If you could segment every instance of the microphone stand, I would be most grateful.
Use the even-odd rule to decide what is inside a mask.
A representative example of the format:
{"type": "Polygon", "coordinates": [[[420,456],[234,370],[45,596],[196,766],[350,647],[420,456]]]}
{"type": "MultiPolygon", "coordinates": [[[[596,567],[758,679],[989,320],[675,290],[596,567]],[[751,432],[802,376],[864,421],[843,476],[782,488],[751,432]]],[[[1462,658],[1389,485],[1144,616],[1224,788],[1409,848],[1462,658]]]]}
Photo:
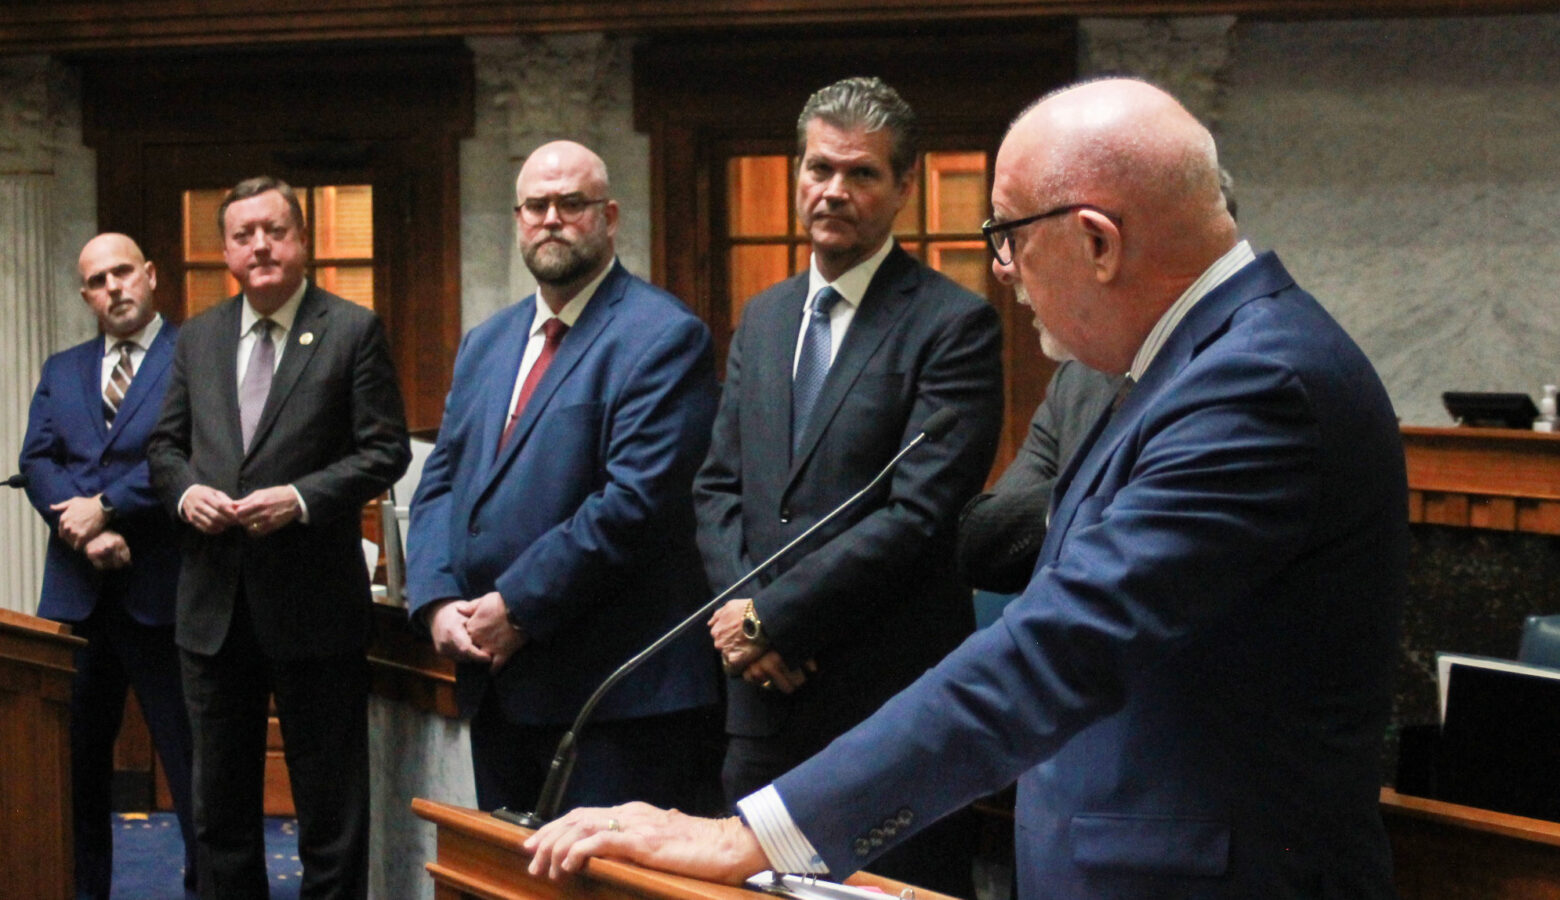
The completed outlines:
{"type": "Polygon", "coordinates": [[[922,431],[899,451],[872,481],[650,645],[623,664],[604,680],[588,699],[570,727],[558,744],[534,811],[521,814],[504,807],[494,810],[492,816],[532,829],[539,828],[556,817],[577,755],[576,740],[594,709],[606,693],[646,660],[708,618],[735,592],[878,486],[904,456],[926,440],[940,438],[954,423],[957,415],[945,408],[929,417],[922,431]]]}

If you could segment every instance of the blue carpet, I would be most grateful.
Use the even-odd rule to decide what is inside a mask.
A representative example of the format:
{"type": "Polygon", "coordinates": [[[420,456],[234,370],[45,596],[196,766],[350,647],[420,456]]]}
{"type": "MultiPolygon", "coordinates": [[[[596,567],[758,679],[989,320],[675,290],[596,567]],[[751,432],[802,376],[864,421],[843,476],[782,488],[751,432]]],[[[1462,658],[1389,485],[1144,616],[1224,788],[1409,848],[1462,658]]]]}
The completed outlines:
{"type": "MultiPolygon", "coordinates": [[[[183,847],[176,819],[172,813],[124,813],[115,815],[113,893],[114,900],[186,900],[182,888],[183,847]]],[[[295,819],[267,818],[265,822],[265,839],[272,900],[294,900],[298,899],[302,870],[298,855],[295,819]]]]}

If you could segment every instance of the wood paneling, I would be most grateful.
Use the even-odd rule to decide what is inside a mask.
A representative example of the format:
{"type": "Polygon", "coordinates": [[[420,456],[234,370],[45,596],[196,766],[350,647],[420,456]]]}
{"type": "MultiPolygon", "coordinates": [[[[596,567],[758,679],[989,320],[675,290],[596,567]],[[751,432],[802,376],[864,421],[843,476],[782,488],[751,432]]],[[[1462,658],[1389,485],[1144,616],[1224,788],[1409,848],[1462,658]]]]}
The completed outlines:
{"type": "Polygon", "coordinates": [[[1381,792],[1381,807],[1392,845],[1396,885],[1403,900],[1551,900],[1560,895],[1560,824],[1405,795],[1384,787],[1381,792]]]}
{"type": "Polygon", "coordinates": [[[1402,431],[1410,492],[1408,514],[1409,522],[1545,534],[1560,534],[1560,435],[1526,431],[1500,429],[1404,427],[1402,431]]]}
{"type": "Polygon", "coordinates": [[[644,31],[683,29],[1080,16],[1239,14],[1272,18],[1505,13],[1555,9],[1559,4],[1537,0],[332,0],[272,0],[258,16],[253,3],[239,0],[11,0],[0,6],[0,53],[47,52],[66,50],[205,46],[323,40],[349,40],[579,31],[644,31]]]}

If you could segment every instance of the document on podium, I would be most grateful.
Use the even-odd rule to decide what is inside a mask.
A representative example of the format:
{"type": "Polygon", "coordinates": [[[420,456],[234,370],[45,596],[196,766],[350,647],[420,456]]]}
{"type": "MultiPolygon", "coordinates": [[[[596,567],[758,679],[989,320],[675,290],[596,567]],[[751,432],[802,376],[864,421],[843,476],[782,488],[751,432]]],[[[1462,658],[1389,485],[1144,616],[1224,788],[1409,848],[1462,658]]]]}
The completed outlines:
{"type": "MultiPolygon", "coordinates": [[[[790,875],[764,871],[747,880],[746,886],[752,889],[796,900],[887,900],[892,896],[877,888],[853,886],[819,879],[813,876],[790,875]]],[[[913,888],[906,888],[898,900],[914,900],[915,893],[913,888]]]]}

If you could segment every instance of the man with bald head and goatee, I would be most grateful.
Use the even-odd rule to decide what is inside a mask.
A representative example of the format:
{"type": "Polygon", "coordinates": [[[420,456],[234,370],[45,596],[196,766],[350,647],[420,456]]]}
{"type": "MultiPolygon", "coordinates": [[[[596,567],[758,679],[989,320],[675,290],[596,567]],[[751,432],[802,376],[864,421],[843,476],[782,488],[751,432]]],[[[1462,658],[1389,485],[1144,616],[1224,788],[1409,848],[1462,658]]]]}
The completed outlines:
{"type": "Polygon", "coordinates": [[[1088,367],[1128,377],[1129,388],[1100,420],[1055,489],[1049,528],[1030,583],[1001,615],[867,721],[773,783],[771,798],[739,820],[704,820],[642,807],[574,811],[529,839],[534,871],[561,876],[598,854],[731,881],[765,868],[846,876],[944,814],[1018,778],[1015,821],[1020,898],[1387,898],[1394,895],[1389,850],[1378,807],[1380,753],[1406,568],[1406,480],[1398,428],[1386,393],[1365,355],[1271,253],[1256,254],[1239,236],[1221,197],[1212,135],[1169,95],[1139,80],[1107,79],[1074,86],[1042,99],[1014,122],[996,158],[989,237],[998,279],[1023,286],[1046,331],[1088,367]]]}
{"type": "MultiPolygon", "coordinates": [[[[679,300],[629,273],[614,255],[620,212],[601,158],[577,142],[555,141],[532,151],[519,173],[514,206],[518,248],[537,283],[536,293],[497,313],[467,335],[460,346],[438,438],[411,505],[407,590],[412,617],[428,626],[438,652],[457,661],[461,712],[468,717],[479,807],[533,809],[558,741],[589,695],[613,670],[701,605],[708,596],[695,543],[691,483],[709,443],[717,392],[709,331],[679,300]]],[[[563,808],[641,800],[687,808],[714,794],[717,660],[695,633],[655,656],[607,695],[579,739],[576,774],[563,798],[563,808]]]]}
{"type": "MultiPolygon", "coordinates": [[[[90,239],[79,255],[80,291],[102,334],[47,359],[33,399],[19,464],[28,481],[28,497],[51,529],[38,615],[68,623],[89,643],[77,652],[71,704],[72,796],[76,898],[108,898],[112,871],[111,808],[114,746],[125,707],[127,689],[133,687],[164,769],[186,846],[185,885],[195,879],[190,797],[192,742],[173,631],[180,550],[175,524],[161,506],[151,484],[145,449],[166,393],[177,329],[154,308],[156,269],[131,237],[109,232],[90,239]]],[[[180,876],[169,872],[170,890],[180,876]]]]}

